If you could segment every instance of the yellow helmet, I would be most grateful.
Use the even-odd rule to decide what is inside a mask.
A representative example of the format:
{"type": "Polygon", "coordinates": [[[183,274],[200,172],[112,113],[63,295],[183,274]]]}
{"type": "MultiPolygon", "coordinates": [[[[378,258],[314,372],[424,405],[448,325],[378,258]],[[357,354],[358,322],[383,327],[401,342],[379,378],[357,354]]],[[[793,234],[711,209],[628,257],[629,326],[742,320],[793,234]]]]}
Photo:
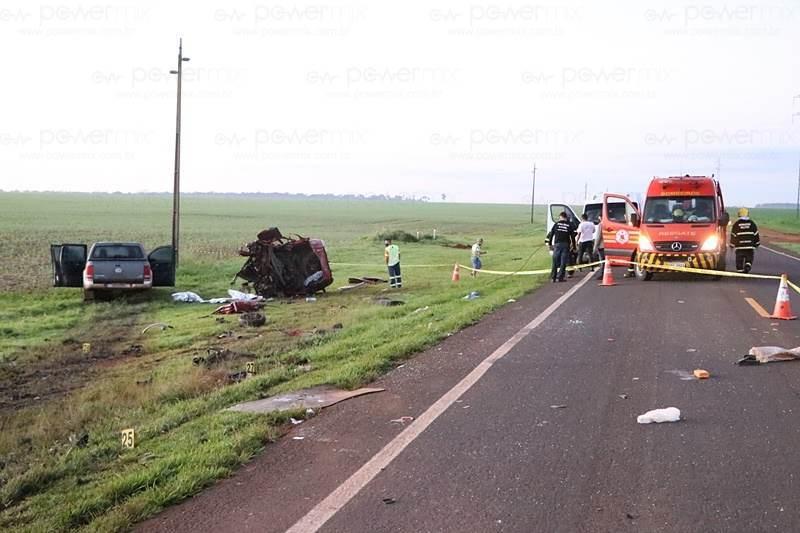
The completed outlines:
{"type": "Polygon", "coordinates": [[[738,209],[738,213],[737,213],[739,217],[747,217],[749,214],[749,212],[747,208],[746,208],[743,207],[738,209]]]}

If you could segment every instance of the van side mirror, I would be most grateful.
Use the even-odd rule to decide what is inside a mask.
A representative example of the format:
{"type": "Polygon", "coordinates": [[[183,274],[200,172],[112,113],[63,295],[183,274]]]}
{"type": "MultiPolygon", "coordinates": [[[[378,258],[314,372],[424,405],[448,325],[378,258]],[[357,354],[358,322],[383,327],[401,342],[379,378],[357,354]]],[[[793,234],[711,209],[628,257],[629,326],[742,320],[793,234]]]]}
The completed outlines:
{"type": "Polygon", "coordinates": [[[727,227],[730,221],[730,216],[728,212],[727,211],[723,211],[720,217],[719,224],[723,227],[727,227]]]}
{"type": "Polygon", "coordinates": [[[639,227],[641,222],[637,213],[631,213],[630,216],[630,221],[632,226],[635,227],[639,227]]]}

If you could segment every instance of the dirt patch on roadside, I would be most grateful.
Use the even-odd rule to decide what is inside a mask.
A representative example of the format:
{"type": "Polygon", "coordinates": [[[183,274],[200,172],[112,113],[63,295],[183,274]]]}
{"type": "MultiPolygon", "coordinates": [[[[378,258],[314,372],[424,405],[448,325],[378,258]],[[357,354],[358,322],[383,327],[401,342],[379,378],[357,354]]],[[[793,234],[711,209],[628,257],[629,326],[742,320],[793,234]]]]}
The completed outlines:
{"type": "Polygon", "coordinates": [[[60,343],[37,347],[33,353],[26,353],[25,359],[21,362],[11,361],[0,364],[0,414],[45,402],[62,396],[91,382],[104,369],[142,354],[140,350],[130,350],[131,344],[126,337],[135,328],[131,327],[119,327],[108,330],[102,339],[86,339],[91,346],[88,353],[83,353],[83,343],[71,338],[66,339],[60,343]]]}
{"type": "Polygon", "coordinates": [[[774,243],[777,242],[800,243],[800,234],[794,233],[788,233],[766,228],[759,228],[759,232],[762,238],[774,243]]]}

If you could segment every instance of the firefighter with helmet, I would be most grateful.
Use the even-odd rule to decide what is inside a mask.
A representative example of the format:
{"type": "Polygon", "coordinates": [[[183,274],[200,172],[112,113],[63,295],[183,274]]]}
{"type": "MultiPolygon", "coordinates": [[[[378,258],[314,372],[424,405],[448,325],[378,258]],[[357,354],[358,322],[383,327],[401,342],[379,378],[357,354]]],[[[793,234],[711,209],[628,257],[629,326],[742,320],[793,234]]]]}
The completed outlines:
{"type": "Polygon", "coordinates": [[[741,207],[738,211],[738,219],[732,224],[731,231],[730,246],[735,249],[736,263],[737,272],[750,272],[754,258],[754,251],[760,244],[760,239],[757,226],[754,221],[749,218],[749,210],[741,207]]]}

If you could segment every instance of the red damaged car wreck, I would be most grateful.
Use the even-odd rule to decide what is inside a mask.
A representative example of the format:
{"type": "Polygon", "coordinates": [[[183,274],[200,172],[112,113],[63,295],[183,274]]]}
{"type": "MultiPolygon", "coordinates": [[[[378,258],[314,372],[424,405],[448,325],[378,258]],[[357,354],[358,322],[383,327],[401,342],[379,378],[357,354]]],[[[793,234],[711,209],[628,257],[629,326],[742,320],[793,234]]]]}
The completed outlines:
{"type": "Polygon", "coordinates": [[[310,295],[323,290],[333,283],[333,279],[323,241],[319,239],[302,237],[298,235],[293,238],[284,237],[278,228],[273,227],[258,233],[257,240],[248,244],[239,251],[240,255],[247,257],[246,262],[233,279],[242,278],[251,284],[255,293],[265,297],[310,295]]]}

